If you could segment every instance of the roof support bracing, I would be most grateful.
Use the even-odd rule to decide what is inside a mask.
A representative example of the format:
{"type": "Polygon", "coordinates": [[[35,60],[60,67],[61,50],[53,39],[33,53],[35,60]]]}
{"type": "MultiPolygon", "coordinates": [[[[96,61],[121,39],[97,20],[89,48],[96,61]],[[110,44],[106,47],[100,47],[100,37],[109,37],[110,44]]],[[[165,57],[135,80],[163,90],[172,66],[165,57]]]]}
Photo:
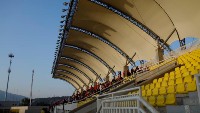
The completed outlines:
{"type": "MultiPolygon", "coordinates": [[[[61,80],[61,78],[65,80],[67,79],[68,79],[72,81],[78,85],[79,87],[80,88],[81,88],[80,84],[76,83],[78,82],[73,79],[65,75],[59,74],[60,75],[56,75],[55,78],[60,78],[61,80]],[[66,79],[65,79],[65,78],[66,78],[66,79]]],[[[68,80],[68,82],[69,82],[69,81],[68,80]]]]}
{"type": "Polygon", "coordinates": [[[168,37],[164,42],[164,44],[167,43],[167,42],[171,37],[176,30],[175,28],[168,37]]]}
{"type": "Polygon", "coordinates": [[[159,36],[146,26],[144,25],[136,19],[126,14],[110,5],[98,0],[89,0],[92,2],[105,8],[119,15],[132,23],[145,32],[155,40],[158,40],[160,45],[165,45],[163,46],[164,48],[165,49],[169,51],[171,51],[171,47],[170,49],[169,45],[165,44],[163,44],[163,42],[160,38],[159,36]]]}
{"type": "Polygon", "coordinates": [[[67,74],[71,75],[75,77],[79,80],[85,85],[87,86],[87,84],[79,77],[73,73],[69,71],[63,70],[57,70],[57,71],[66,73],[67,74]]]}
{"type": "Polygon", "coordinates": [[[60,66],[65,66],[69,68],[73,69],[84,75],[89,81],[93,82],[93,80],[86,74],[77,68],[67,64],[57,64],[60,66]]]}
{"type": "Polygon", "coordinates": [[[83,66],[88,69],[99,79],[101,79],[100,75],[97,74],[91,67],[80,61],[76,59],[68,57],[61,57],[61,59],[64,59],[75,62],[83,66]]]}
{"type": "Polygon", "coordinates": [[[72,48],[83,52],[93,57],[99,61],[109,69],[107,70],[110,70],[113,75],[116,75],[115,70],[114,72],[113,68],[110,67],[106,62],[96,55],[95,54],[84,49],[76,46],[70,45],[65,45],[65,47],[72,48]]]}
{"type": "Polygon", "coordinates": [[[133,66],[135,66],[135,62],[123,51],[117,46],[108,40],[104,38],[103,37],[91,32],[81,28],[73,26],[71,26],[70,29],[73,30],[84,33],[91,36],[92,37],[97,39],[105,43],[114,49],[124,57],[126,58],[128,62],[131,62],[129,63],[133,66]]]}

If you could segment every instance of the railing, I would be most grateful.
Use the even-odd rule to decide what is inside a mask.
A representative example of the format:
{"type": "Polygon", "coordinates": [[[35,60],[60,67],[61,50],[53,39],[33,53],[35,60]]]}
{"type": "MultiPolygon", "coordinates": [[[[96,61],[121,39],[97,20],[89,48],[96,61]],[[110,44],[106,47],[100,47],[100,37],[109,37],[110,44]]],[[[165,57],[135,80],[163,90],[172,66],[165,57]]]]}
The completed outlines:
{"type": "Polygon", "coordinates": [[[195,75],[196,79],[197,90],[199,101],[200,104],[200,74],[196,74],[198,75],[195,75]]]}
{"type": "Polygon", "coordinates": [[[173,60],[184,54],[188,52],[190,52],[198,48],[200,48],[200,40],[198,39],[195,40],[187,44],[172,51],[165,54],[164,56],[164,60],[160,61],[155,60],[157,59],[153,59],[150,61],[145,63],[144,65],[148,67],[159,65],[161,63],[167,61],[165,62],[170,62],[168,61],[173,60]]]}
{"type": "Polygon", "coordinates": [[[136,87],[134,88],[128,89],[115,92],[102,95],[98,96],[97,99],[97,113],[146,113],[148,111],[152,113],[158,113],[158,111],[141,97],[141,91],[140,87],[136,87]]]}
{"type": "Polygon", "coordinates": [[[198,48],[199,48],[200,42],[200,40],[198,39],[196,40],[195,40],[187,44],[172,51],[165,55],[166,56],[170,56],[171,55],[177,58],[178,57],[188,52],[190,52],[198,48]]]}

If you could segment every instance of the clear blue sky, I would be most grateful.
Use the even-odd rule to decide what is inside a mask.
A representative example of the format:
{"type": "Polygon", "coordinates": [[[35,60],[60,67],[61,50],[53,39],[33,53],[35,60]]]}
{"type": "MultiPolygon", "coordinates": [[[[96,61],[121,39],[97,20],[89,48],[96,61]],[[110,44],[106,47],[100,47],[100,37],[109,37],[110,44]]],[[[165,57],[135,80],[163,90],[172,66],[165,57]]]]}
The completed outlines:
{"type": "Polygon", "coordinates": [[[51,70],[56,44],[60,22],[61,18],[59,17],[63,14],[61,10],[66,7],[62,4],[67,0],[0,0],[0,90],[5,91],[6,87],[7,76],[7,72],[9,64],[9,60],[8,55],[11,51],[15,55],[12,66],[12,71],[10,77],[9,92],[22,95],[29,97],[30,92],[31,78],[31,74],[33,69],[35,69],[35,73],[33,91],[33,97],[47,97],[58,96],[71,95],[74,89],[71,85],[64,81],[57,79],[53,79],[51,74],[51,70]]]}

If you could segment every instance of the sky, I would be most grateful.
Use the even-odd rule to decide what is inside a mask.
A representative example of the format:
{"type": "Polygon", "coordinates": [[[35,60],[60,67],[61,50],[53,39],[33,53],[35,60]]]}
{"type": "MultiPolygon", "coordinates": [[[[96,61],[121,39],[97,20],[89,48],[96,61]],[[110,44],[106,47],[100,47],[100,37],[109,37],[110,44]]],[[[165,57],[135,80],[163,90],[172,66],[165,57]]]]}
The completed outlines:
{"type": "Polygon", "coordinates": [[[60,21],[62,20],[60,16],[65,14],[62,11],[62,9],[67,7],[62,4],[67,0],[0,0],[0,90],[5,91],[8,73],[9,61],[10,60],[8,56],[9,53],[13,53],[15,57],[13,59],[11,70],[9,86],[8,92],[25,96],[29,97],[30,93],[31,81],[32,70],[34,69],[35,71],[33,87],[33,98],[49,97],[58,96],[65,96],[73,94],[74,89],[71,85],[64,81],[57,79],[53,79],[51,72],[54,58],[54,54],[56,46],[56,41],[58,36],[59,30],[60,21]]]}

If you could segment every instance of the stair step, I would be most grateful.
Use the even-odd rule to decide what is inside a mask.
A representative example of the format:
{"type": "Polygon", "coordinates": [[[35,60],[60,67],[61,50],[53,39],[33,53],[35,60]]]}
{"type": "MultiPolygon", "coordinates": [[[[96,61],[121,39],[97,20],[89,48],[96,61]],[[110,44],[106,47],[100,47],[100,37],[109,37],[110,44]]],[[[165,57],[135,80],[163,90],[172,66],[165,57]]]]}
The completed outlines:
{"type": "Polygon", "coordinates": [[[198,97],[198,93],[196,92],[189,92],[188,94],[190,99],[191,98],[197,99],[198,97]]]}
{"type": "Polygon", "coordinates": [[[200,105],[169,105],[171,106],[166,106],[166,110],[167,112],[165,113],[200,113],[200,105]]]}
{"type": "Polygon", "coordinates": [[[190,106],[190,113],[200,113],[200,105],[192,105],[194,106],[190,106]]]}
{"type": "Polygon", "coordinates": [[[168,105],[170,106],[166,106],[166,109],[167,113],[186,113],[185,110],[185,109],[184,105],[168,105]]]}
{"type": "Polygon", "coordinates": [[[196,99],[192,98],[184,98],[183,100],[183,104],[186,105],[199,105],[199,101],[196,97],[196,99]]]}

